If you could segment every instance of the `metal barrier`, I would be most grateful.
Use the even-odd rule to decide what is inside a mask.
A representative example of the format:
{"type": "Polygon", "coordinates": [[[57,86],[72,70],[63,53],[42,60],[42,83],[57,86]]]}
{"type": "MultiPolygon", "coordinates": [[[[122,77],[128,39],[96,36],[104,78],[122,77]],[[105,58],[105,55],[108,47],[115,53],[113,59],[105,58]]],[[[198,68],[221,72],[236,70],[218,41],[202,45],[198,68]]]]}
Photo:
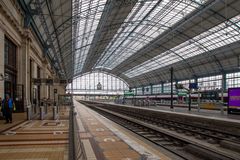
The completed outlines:
{"type": "Polygon", "coordinates": [[[84,148],[81,140],[80,137],[78,130],[79,130],[77,123],[76,116],[76,112],[74,110],[74,106],[72,106],[70,110],[69,117],[69,160],[84,160],[88,159],[86,157],[84,148]]]}
{"type": "Polygon", "coordinates": [[[40,106],[40,120],[43,120],[44,118],[44,110],[43,112],[44,108],[43,106],[40,106]]]}
{"type": "Polygon", "coordinates": [[[52,108],[53,114],[53,120],[56,120],[58,115],[57,112],[57,106],[53,106],[52,108]]]}
{"type": "Polygon", "coordinates": [[[30,105],[28,106],[27,107],[27,120],[31,120],[32,116],[31,109],[31,105],[30,105]]]}

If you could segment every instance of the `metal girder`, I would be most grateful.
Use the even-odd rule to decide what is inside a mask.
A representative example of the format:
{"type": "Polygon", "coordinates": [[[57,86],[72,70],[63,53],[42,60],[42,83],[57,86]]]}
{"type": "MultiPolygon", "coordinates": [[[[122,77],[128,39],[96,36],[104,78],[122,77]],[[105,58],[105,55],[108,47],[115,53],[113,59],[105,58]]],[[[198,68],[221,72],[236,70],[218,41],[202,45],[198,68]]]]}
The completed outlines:
{"type": "MultiPolygon", "coordinates": [[[[39,18],[42,26],[43,26],[45,33],[47,37],[47,42],[45,42],[51,46],[51,50],[52,50],[55,56],[57,56],[58,55],[56,51],[56,49],[53,43],[54,43],[52,39],[51,35],[49,31],[47,23],[43,14],[42,8],[40,0],[35,0],[35,3],[34,4],[39,13],[39,18]]],[[[63,65],[62,67],[60,60],[59,62],[59,58],[56,58],[58,65],[58,66],[61,71],[65,73],[65,77],[66,75],[66,74],[63,68],[62,69],[63,65]]]]}
{"type": "Polygon", "coordinates": [[[86,72],[91,70],[96,63],[99,58],[100,58],[101,54],[104,50],[103,49],[99,51],[98,48],[100,42],[105,39],[105,35],[103,31],[107,27],[113,25],[111,18],[116,18],[117,16],[121,16],[121,19],[118,21],[121,21],[121,23],[120,22],[118,27],[117,27],[113,30],[111,30],[111,34],[108,39],[110,39],[109,42],[104,43],[106,44],[101,44],[101,48],[106,48],[106,47],[110,41],[114,36],[117,32],[118,28],[121,26],[120,24],[122,23],[130,12],[133,7],[136,3],[137,2],[136,0],[132,1],[124,1],[112,0],[108,0],[105,6],[104,10],[97,28],[98,28],[97,32],[95,34],[92,42],[93,42],[90,48],[83,68],[83,72],[86,72]],[[115,12],[117,8],[119,12],[122,9],[124,9],[124,13],[119,14],[118,15],[116,11],[114,14],[114,10],[115,12]]]}
{"type": "MultiPolygon", "coordinates": [[[[119,47],[117,47],[111,52],[114,53],[125,41],[137,28],[141,23],[142,22],[150,15],[153,10],[154,12],[154,10],[161,2],[161,0],[159,0],[155,5],[152,9],[151,7],[151,9],[144,17],[140,22],[139,24],[138,22],[138,26],[137,24],[132,31],[128,33],[128,35],[124,38],[126,39],[122,41],[118,46],[119,47]]],[[[105,60],[106,62],[110,57],[111,55],[105,60]]],[[[116,38],[119,38],[120,34],[116,35],[119,36],[116,38]]],[[[135,13],[137,13],[138,9],[137,9],[135,13]]],[[[139,11],[140,9],[140,8],[143,6],[140,6],[139,11]]]]}
{"type": "MultiPolygon", "coordinates": [[[[224,72],[224,70],[220,62],[216,57],[215,55],[210,55],[210,57],[213,57],[215,61],[213,62],[216,62],[217,65],[219,65],[221,71],[224,72]]],[[[192,38],[193,42],[194,42],[198,44],[200,46],[202,47],[200,48],[206,48],[204,49],[208,50],[208,52],[212,53],[212,51],[209,51],[205,46],[198,42],[193,39],[192,38]]],[[[195,74],[194,70],[193,70],[191,65],[187,62],[186,61],[183,57],[182,59],[187,63],[187,66],[190,67],[189,70],[190,68],[193,74],[194,76],[195,74]]],[[[189,39],[191,39],[191,37],[190,37],[184,33],[179,31],[176,32],[178,32],[182,35],[183,35],[189,39]]]]}
{"type": "MultiPolygon", "coordinates": [[[[36,23],[35,23],[31,13],[30,12],[31,9],[29,8],[28,4],[24,3],[26,2],[22,0],[18,0],[18,3],[21,7],[24,12],[26,17],[28,17],[24,20],[28,20],[27,26],[24,27],[31,27],[33,30],[33,34],[35,34],[35,35],[38,39],[41,44],[42,49],[44,50],[45,45],[46,45],[44,40],[42,36],[37,27],[36,23]]],[[[47,52],[44,52],[44,55],[48,55],[47,56],[48,59],[51,63],[52,61],[53,56],[52,58],[51,55],[47,52]]],[[[54,68],[55,70],[57,69],[55,68],[54,68]]]]}
{"type": "MultiPolygon", "coordinates": [[[[144,47],[141,49],[136,53],[130,57],[129,58],[128,60],[123,62],[117,66],[117,67],[112,70],[115,71],[119,71],[123,72],[129,69],[125,67],[133,61],[133,59],[137,59],[139,57],[143,55],[150,50],[159,46],[158,42],[159,43],[162,40],[167,39],[168,36],[172,36],[173,32],[175,32],[185,25],[186,24],[190,23],[188,22],[190,21],[203,13],[208,10],[214,5],[218,3],[221,0],[214,0],[207,4],[207,6],[201,6],[200,9],[197,10],[191,14],[187,16],[187,17],[180,21],[172,27],[171,28],[169,31],[160,36],[155,38],[149,45],[144,47]]],[[[131,66],[131,68],[133,67],[135,66],[131,66]]]]}
{"type": "MultiPolygon", "coordinates": [[[[48,0],[45,0],[46,4],[47,4],[47,8],[50,15],[51,20],[54,30],[54,31],[56,38],[57,43],[59,51],[59,54],[60,56],[63,69],[62,71],[64,72],[66,78],[67,72],[66,74],[66,70],[64,60],[62,56],[61,46],[60,45],[58,35],[55,24],[52,13],[52,9],[50,5],[49,4],[48,0]]],[[[51,34],[49,33],[46,34],[50,37],[51,37],[51,34]]],[[[54,42],[54,41],[53,39],[51,43],[50,41],[50,44],[54,42]]]]}
{"type": "Polygon", "coordinates": [[[64,30],[70,27],[72,27],[72,17],[71,17],[67,19],[62,23],[58,26],[55,26],[55,30],[51,33],[49,34],[52,35],[52,36],[57,33],[58,35],[58,36],[63,33],[64,30]]]}
{"type": "MultiPolygon", "coordinates": [[[[206,73],[208,72],[204,71],[200,73],[198,73],[194,76],[191,78],[199,78],[208,76],[212,76],[225,73],[229,73],[239,71],[239,68],[234,68],[230,69],[230,70],[225,68],[223,73],[220,69],[217,73],[216,70],[214,75],[211,71],[211,73],[206,73]]],[[[212,54],[216,56],[221,54],[230,52],[230,50],[238,48],[238,43],[236,43],[229,45],[227,50],[227,48],[223,49],[217,49],[213,51],[212,50],[212,54]],[[221,51],[221,53],[218,52],[221,51]]],[[[134,81],[137,81],[147,74],[152,74],[154,75],[155,73],[162,72],[162,74],[166,74],[166,72],[165,71],[169,69],[169,66],[165,67],[149,72],[142,75],[140,75],[134,78],[130,78],[134,81]]],[[[193,57],[189,59],[186,60],[189,61],[194,61],[199,63],[194,63],[193,68],[194,70],[195,66],[205,66],[205,64],[201,62],[198,61],[200,61],[200,57],[203,55],[198,55],[195,57],[193,57]]],[[[206,54],[202,58],[208,65],[209,63],[207,59],[208,59],[208,54],[206,54]]],[[[182,78],[176,77],[177,80],[185,80],[189,78],[182,78]]],[[[180,72],[185,70],[185,67],[181,68],[179,70],[175,72],[180,72]]],[[[178,68],[181,62],[181,61],[175,64],[176,68],[178,68]]],[[[233,53],[232,53],[231,57],[236,57],[237,55],[233,53]]],[[[153,79],[150,79],[149,82],[153,82],[153,79]]],[[[220,61],[224,59],[224,56],[223,58],[218,61],[220,61]]],[[[168,79],[163,79],[166,80],[168,79]]]]}

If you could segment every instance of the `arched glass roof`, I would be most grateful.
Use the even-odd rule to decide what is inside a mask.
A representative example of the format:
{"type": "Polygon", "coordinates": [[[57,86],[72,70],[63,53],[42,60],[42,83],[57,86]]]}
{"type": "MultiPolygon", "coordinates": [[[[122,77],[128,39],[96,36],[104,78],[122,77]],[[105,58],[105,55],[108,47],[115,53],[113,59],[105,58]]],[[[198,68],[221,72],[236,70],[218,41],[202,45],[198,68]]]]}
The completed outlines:
{"type": "Polygon", "coordinates": [[[111,95],[123,94],[125,90],[129,90],[128,84],[122,79],[106,72],[96,71],[97,72],[86,73],[80,76],[76,77],[73,81],[73,83],[68,85],[67,88],[68,93],[69,91],[70,93],[73,88],[73,93],[78,94],[113,94],[111,95]]]}
{"type": "Polygon", "coordinates": [[[103,53],[101,58],[96,66],[98,68],[105,68],[112,69],[142,48],[165,31],[171,29],[172,26],[181,20],[185,18],[188,14],[192,12],[201,6],[205,1],[201,1],[201,3],[194,1],[180,1],[164,0],[162,1],[155,0],[151,1],[138,1],[124,22],[119,29],[117,33],[108,45],[103,53]]]}
{"type": "Polygon", "coordinates": [[[78,17],[76,22],[76,26],[74,28],[74,33],[75,41],[74,45],[75,49],[74,60],[75,65],[74,68],[74,72],[77,73],[81,72],[88,53],[91,45],[93,43],[93,39],[96,32],[99,21],[104,9],[107,0],[79,0],[78,2],[74,2],[78,4],[74,13],[73,11],[73,16],[74,16],[78,17]]]}
{"type": "Polygon", "coordinates": [[[240,40],[240,15],[238,15],[231,19],[222,23],[195,37],[163,53],[127,71],[123,73],[130,78],[161,68],[177,62],[186,59],[193,57],[197,55],[205,53],[215,49],[235,42],[240,40]]]}
{"type": "Polygon", "coordinates": [[[37,37],[44,53],[60,79],[72,79],[82,74],[98,70],[107,72],[122,78],[131,86],[139,86],[153,84],[169,80],[169,69],[174,66],[174,79],[179,80],[190,79],[205,76],[217,75],[234,71],[239,71],[240,61],[240,44],[239,34],[240,26],[239,22],[240,14],[240,0],[131,0],[127,1],[113,0],[63,0],[59,1],[49,0],[23,0],[17,1],[21,8],[25,18],[23,23],[33,31],[35,37],[37,37]]]}

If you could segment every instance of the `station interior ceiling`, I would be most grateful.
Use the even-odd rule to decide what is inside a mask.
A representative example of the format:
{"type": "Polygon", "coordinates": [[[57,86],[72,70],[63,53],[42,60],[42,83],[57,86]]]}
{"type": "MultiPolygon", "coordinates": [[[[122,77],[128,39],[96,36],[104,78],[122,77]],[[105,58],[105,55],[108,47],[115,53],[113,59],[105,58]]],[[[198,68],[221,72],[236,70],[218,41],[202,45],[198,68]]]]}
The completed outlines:
{"type": "Polygon", "coordinates": [[[173,66],[175,80],[182,80],[205,76],[238,71],[240,66],[240,0],[17,0],[23,10],[25,17],[24,23],[31,28],[41,44],[48,58],[61,78],[70,79],[89,72],[96,71],[102,71],[110,73],[122,78],[132,87],[141,86],[163,82],[170,80],[170,70],[173,66]]]}

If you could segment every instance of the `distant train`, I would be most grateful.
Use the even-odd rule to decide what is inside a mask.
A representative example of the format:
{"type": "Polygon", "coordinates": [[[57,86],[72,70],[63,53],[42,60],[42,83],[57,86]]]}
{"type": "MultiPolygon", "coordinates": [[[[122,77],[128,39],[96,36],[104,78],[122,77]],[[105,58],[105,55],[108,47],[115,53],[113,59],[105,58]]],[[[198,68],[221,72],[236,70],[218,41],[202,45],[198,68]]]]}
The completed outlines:
{"type": "MultiPolygon", "coordinates": [[[[227,105],[228,97],[228,93],[222,93],[219,91],[214,91],[202,91],[198,93],[191,93],[191,104],[196,106],[199,102],[202,108],[213,109],[220,108],[220,106],[225,106],[227,105]]],[[[122,103],[131,104],[140,106],[149,105],[170,105],[171,101],[171,95],[169,94],[160,94],[156,95],[145,95],[127,96],[123,97],[122,103]]],[[[173,101],[174,105],[187,106],[189,101],[189,96],[187,93],[183,94],[176,94],[176,92],[173,96],[173,101]]]]}

